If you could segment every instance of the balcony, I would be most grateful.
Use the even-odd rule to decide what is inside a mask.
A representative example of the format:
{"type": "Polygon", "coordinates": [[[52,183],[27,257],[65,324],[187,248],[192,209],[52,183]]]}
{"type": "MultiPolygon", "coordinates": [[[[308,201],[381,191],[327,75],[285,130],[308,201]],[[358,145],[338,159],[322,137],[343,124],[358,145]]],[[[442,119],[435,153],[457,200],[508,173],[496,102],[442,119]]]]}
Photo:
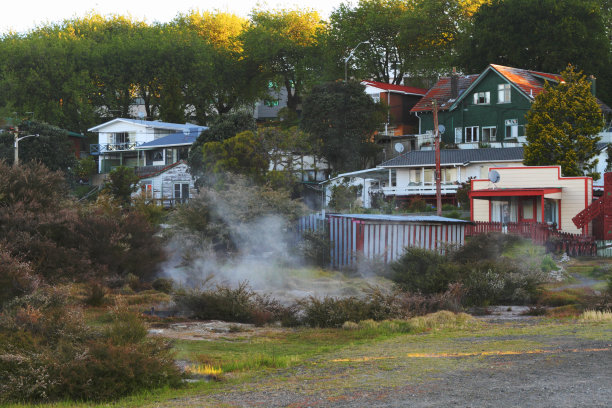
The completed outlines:
{"type": "Polygon", "coordinates": [[[124,143],[117,143],[95,144],[90,144],[90,154],[102,154],[111,152],[134,151],[136,147],[143,143],[140,142],[128,142],[124,143]]]}
{"type": "MultiPolygon", "coordinates": [[[[385,196],[399,196],[422,195],[436,195],[436,187],[435,183],[411,183],[407,186],[384,187],[380,188],[385,196]]],[[[458,184],[449,184],[441,183],[441,195],[455,195],[460,185],[458,184]]]]}

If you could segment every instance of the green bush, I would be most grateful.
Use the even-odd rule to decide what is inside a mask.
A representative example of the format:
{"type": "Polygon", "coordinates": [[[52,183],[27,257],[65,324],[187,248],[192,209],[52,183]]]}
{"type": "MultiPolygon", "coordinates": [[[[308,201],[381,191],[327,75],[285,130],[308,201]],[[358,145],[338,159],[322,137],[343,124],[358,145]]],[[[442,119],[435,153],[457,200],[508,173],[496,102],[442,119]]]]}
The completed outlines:
{"type": "Polygon", "coordinates": [[[96,307],[101,306],[105,303],[106,299],[107,292],[107,288],[101,284],[96,282],[92,282],[86,287],[87,293],[83,303],[87,304],[87,305],[96,307]]]}
{"type": "Polygon", "coordinates": [[[8,301],[0,315],[0,403],[17,402],[40,402],[66,400],[93,400],[100,401],[117,399],[126,395],[158,387],[180,385],[183,376],[175,365],[168,344],[164,341],[146,338],[146,329],[137,316],[120,310],[113,314],[111,328],[104,334],[86,325],[80,311],[67,304],[65,294],[52,288],[8,301]]]}
{"type": "Polygon", "coordinates": [[[358,322],[362,320],[366,320],[370,318],[370,308],[367,301],[353,297],[338,298],[328,297],[320,299],[311,296],[308,300],[301,303],[304,313],[303,322],[312,327],[342,327],[343,323],[347,321],[358,322]]]}
{"type": "Polygon", "coordinates": [[[174,284],[174,282],[172,279],[162,278],[157,278],[152,282],[152,286],[154,290],[168,294],[172,292],[174,284]]]}
{"type": "Polygon", "coordinates": [[[301,252],[305,260],[308,264],[321,267],[325,267],[329,265],[331,260],[330,255],[331,241],[330,243],[329,235],[326,230],[318,231],[314,231],[306,230],[302,235],[302,241],[300,245],[301,252]]]}
{"type": "Polygon", "coordinates": [[[403,255],[395,262],[390,265],[390,279],[397,283],[402,289],[411,292],[419,292],[425,294],[440,293],[445,291],[450,284],[459,280],[459,267],[456,265],[447,261],[447,257],[434,251],[412,247],[406,249],[403,255]]]}

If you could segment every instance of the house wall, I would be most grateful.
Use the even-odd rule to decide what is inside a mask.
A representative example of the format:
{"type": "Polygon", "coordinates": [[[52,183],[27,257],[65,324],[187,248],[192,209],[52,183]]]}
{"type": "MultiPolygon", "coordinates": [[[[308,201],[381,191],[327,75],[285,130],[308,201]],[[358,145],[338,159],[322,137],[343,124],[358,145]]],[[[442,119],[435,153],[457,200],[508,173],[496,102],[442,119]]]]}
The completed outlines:
{"type": "MultiPolygon", "coordinates": [[[[572,223],[572,218],[592,203],[592,179],[588,177],[561,177],[560,167],[556,166],[546,167],[528,167],[494,168],[500,175],[500,181],[495,184],[495,188],[528,188],[561,187],[562,191],[560,197],[560,214],[561,218],[560,227],[561,231],[577,234],[583,233],[572,223]]],[[[489,222],[489,200],[474,199],[472,205],[473,217],[474,221],[482,221],[489,222]]],[[[472,180],[472,191],[493,188],[494,185],[488,179],[472,180]]]]}
{"type": "MultiPolygon", "coordinates": [[[[157,200],[169,200],[174,198],[174,184],[179,183],[189,183],[190,197],[194,197],[197,193],[195,189],[194,181],[190,173],[188,172],[189,168],[186,163],[180,163],[159,174],[152,177],[147,177],[140,180],[141,185],[149,182],[152,184],[153,194],[153,198],[157,200]]],[[[140,194],[139,191],[134,194],[140,194]]]]}
{"type": "MultiPolygon", "coordinates": [[[[519,127],[526,125],[525,116],[531,105],[530,100],[515,88],[511,86],[511,103],[498,103],[498,84],[510,83],[491,69],[486,75],[469,94],[464,97],[453,111],[439,111],[438,116],[439,124],[443,124],[446,130],[442,137],[442,141],[446,143],[455,143],[455,128],[461,128],[462,136],[462,142],[465,141],[465,126],[479,126],[479,140],[482,140],[482,127],[495,126],[497,130],[497,142],[504,142],[505,123],[506,119],[517,119],[519,127]],[[490,91],[490,104],[474,105],[473,100],[473,93],[490,91]]],[[[421,134],[433,130],[433,114],[429,112],[418,113],[421,118],[421,134]]]]}
{"type": "MultiPolygon", "coordinates": [[[[490,169],[504,167],[523,167],[522,162],[512,162],[508,163],[500,162],[492,162],[488,163],[475,163],[464,166],[442,166],[442,170],[450,177],[446,179],[446,183],[453,182],[462,183],[467,182],[469,178],[487,178],[490,169]]],[[[404,187],[410,185],[411,182],[420,182],[417,178],[417,172],[420,172],[421,180],[423,177],[423,173],[422,169],[431,170],[435,169],[434,164],[417,168],[396,168],[397,187],[404,187]]],[[[425,182],[431,182],[429,179],[425,182]]]]}

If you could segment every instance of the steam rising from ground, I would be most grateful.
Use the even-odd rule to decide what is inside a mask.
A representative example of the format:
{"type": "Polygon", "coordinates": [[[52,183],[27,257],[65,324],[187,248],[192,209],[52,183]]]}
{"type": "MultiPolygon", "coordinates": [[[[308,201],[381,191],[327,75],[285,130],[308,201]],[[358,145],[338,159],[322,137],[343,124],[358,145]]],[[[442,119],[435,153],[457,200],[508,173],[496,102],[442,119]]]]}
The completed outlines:
{"type": "Polygon", "coordinates": [[[246,280],[252,289],[258,292],[268,294],[281,301],[289,301],[310,296],[316,297],[358,295],[370,284],[380,286],[383,280],[379,278],[368,280],[351,278],[339,272],[325,271],[305,266],[298,247],[299,243],[293,232],[289,230],[287,221],[281,215],[265,215],[250,221],[237,222],[236,217],[232,217],[232,207],[238,203],[230,203],[215,196],[214,204],[218,214],[224,214],[224,220],[229,226],[232,239],[238,249],[231,254],[218,254],[196,234],[183,230],[174,234],[167,247],[171,260],[164,266],[163,275],[172,279],[184,287],[211,287],[217,284],[235,287],[246,280]]]}

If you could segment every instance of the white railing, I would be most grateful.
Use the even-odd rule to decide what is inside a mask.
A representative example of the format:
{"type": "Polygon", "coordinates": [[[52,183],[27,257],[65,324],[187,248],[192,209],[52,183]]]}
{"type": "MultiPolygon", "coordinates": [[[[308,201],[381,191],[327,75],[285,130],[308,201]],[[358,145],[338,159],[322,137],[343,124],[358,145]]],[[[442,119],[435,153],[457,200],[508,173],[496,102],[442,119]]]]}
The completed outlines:
{"type": "Polygon", "coordinates": [[[90,144],[90,153],[94,154],[97,153],[102,153],[120,151],[129,151],[133,150],[143,142],[129,142],[125,143],[117,143],[95,144],[90,144]]]}
{"type": "MultiPolygon", "coordinates": [[[[381,190],[385,196],[390,196],[419,195],[436,195],[436,187],[434,183],[425,183],[423,184],[412,185],[406,186],[386,187],[382,187],[381,190]]],[[[460,186],[456,184],[441,184],[441,194],[455,194],[460,186]]]]}

